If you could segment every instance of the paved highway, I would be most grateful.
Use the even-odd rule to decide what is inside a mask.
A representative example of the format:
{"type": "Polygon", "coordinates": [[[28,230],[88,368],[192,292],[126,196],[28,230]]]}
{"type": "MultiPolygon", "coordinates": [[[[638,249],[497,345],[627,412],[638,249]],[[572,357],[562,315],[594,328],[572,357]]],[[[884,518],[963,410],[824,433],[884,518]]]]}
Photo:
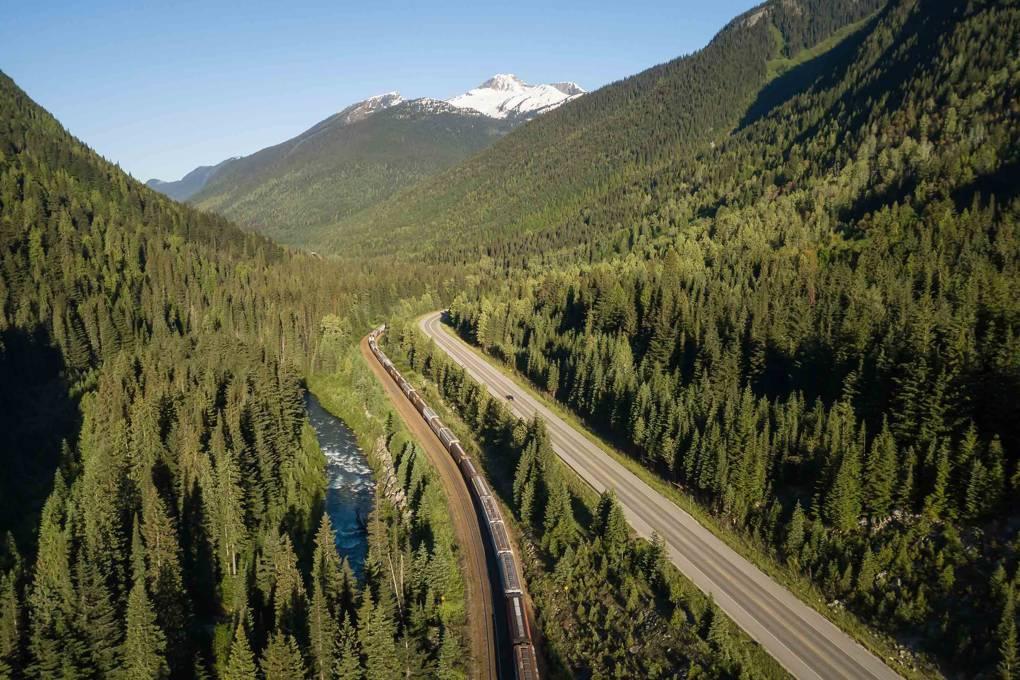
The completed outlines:
{"type": "Polygon", "coordinates": [[[538,401],[533,395],[480,357],[473,349],[443,328],[439,311],[420,320],[420,327],[444,351],[493,394],[503,399],[518,416],[530,419],[538,414],[546,422],[553,448],[560,458],[598,491],[613,489],[633,529],[644,538],[656,533],[665,540],[673,564],[701,590],[712,595],[718,606],[796,678],[818,680],[849,678],[893,679],[900,677],[882,661],[718,539],[683,510],[648,485],[538,401]]]}

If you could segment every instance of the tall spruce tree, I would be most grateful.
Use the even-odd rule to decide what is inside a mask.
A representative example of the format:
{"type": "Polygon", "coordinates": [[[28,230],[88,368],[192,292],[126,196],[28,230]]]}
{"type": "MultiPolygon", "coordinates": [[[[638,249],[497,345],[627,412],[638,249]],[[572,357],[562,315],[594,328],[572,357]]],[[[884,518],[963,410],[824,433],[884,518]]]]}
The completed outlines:
{"type": "Polygon", "coordinates": [[[262,655],[260,666],[262,674],[265,680],[290,680],[303,678],[307,675],[300,649],[292,636],[276,633],[270,639],[262,655]]]}
{"type": "Polygon", "coordinates": [[[223,673],[223,680],[257,680],[257,670],[254,658],[243,623],[239,622],[236,628],[226,667],[223,673]]]}

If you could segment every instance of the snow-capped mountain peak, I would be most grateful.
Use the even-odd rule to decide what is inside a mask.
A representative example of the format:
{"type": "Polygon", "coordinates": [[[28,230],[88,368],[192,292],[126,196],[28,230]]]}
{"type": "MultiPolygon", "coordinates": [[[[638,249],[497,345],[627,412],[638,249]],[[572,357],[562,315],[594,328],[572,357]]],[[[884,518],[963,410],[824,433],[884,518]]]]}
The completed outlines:
{"type": "Polygon", "coordinates": [[[348,124],[360,121],[377,111],[382,110],[400,104],[403,100],[399,92],[394,91],[370,97],[363,101],[353,105],[341,112],[341,114],[343,124],[348,124]]]}
{"type": "Polygon", "coordinates": [[[486,88],[496,90],[503,90],[507,91],[516,90],[528,87],[520,78],[513,74],[497,74],[480,85],[478,89],[486,88]]]}
{"type": "Polygon", "coordinates": [[[503,119],[528,119],[557,107],[568,101],[585,93],[576,83],[564,82],[551,84],[529,85],[513,74],[497,74],[477,87],[463,94],[448,100],[449,104],[462,109],[470,109],[491,117],[503,119]]]}

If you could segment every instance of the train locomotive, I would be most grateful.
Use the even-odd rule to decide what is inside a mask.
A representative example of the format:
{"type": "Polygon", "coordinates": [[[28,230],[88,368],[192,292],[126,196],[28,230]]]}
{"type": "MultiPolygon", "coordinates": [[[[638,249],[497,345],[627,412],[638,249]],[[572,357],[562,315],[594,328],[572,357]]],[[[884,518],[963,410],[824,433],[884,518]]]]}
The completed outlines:
{"type": "Polygon", "coordinates": [[[378,337],[387,330],[384,325],[373,330],[368,337],[368,343],[373,354],[426,422],[458,465],[472,495],[478,505],[482,508],[490,540],[498,560],[503,593],[507,608],[508,622],[513,650],[515,677],[519,680],[538,680],[539,676],[536,655],[524,604],[523,589],[517,563],[500,510],[483,476],[478,473],[473,463],[449,428],[445,427],[435,411],[428,406],[418,393],[400,373],[378,345],[378,337]]]}

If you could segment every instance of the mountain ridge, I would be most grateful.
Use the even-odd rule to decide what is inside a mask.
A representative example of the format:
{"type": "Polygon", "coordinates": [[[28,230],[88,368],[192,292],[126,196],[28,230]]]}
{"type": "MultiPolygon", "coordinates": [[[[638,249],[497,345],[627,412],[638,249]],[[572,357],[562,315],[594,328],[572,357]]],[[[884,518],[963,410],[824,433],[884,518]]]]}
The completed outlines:
{"type": "Polygon", "coordinates": [[[453,165],[484,148],[510,130],[513,124],[430,98],[405,100],[395,91],[354,104],[316,124],[295,137],[223,165],[187,200],[200,208],[223,214],[249,229],[262,232],[283,243],[305,246],[317,237],[323,227],[339,219],[349,218],[406,186],[453,165]]]}
{"type": "MultiPolygon", "coordinates": [[[[532,86],[512,74],[496,74],[477,87],[446,101],[425,96],[407,101],[398,91],[385,92],[354,103],[327,117],[292,139],[301,139],[319,132],[324,127],[357,123],[380,111],[409,102],[416,102],[420,112],[451,113],[455,109],[464,115],[481,115],[521,123],[553,109],[587,92],[576,83],[568,81],[532,86]],[[509,93],[504,97],[490,97],[484,102],[471,97],[471,93],[479,93],[485,90],[509,93]]],[[[234,156],[214,165],[196,167],[177,180],[150,179],[145,184],[177,200],[187,200],[201,191],[212,178],[231,162],[242,160],[278,145],[272,145],[247,156],[234,156]]]]}

